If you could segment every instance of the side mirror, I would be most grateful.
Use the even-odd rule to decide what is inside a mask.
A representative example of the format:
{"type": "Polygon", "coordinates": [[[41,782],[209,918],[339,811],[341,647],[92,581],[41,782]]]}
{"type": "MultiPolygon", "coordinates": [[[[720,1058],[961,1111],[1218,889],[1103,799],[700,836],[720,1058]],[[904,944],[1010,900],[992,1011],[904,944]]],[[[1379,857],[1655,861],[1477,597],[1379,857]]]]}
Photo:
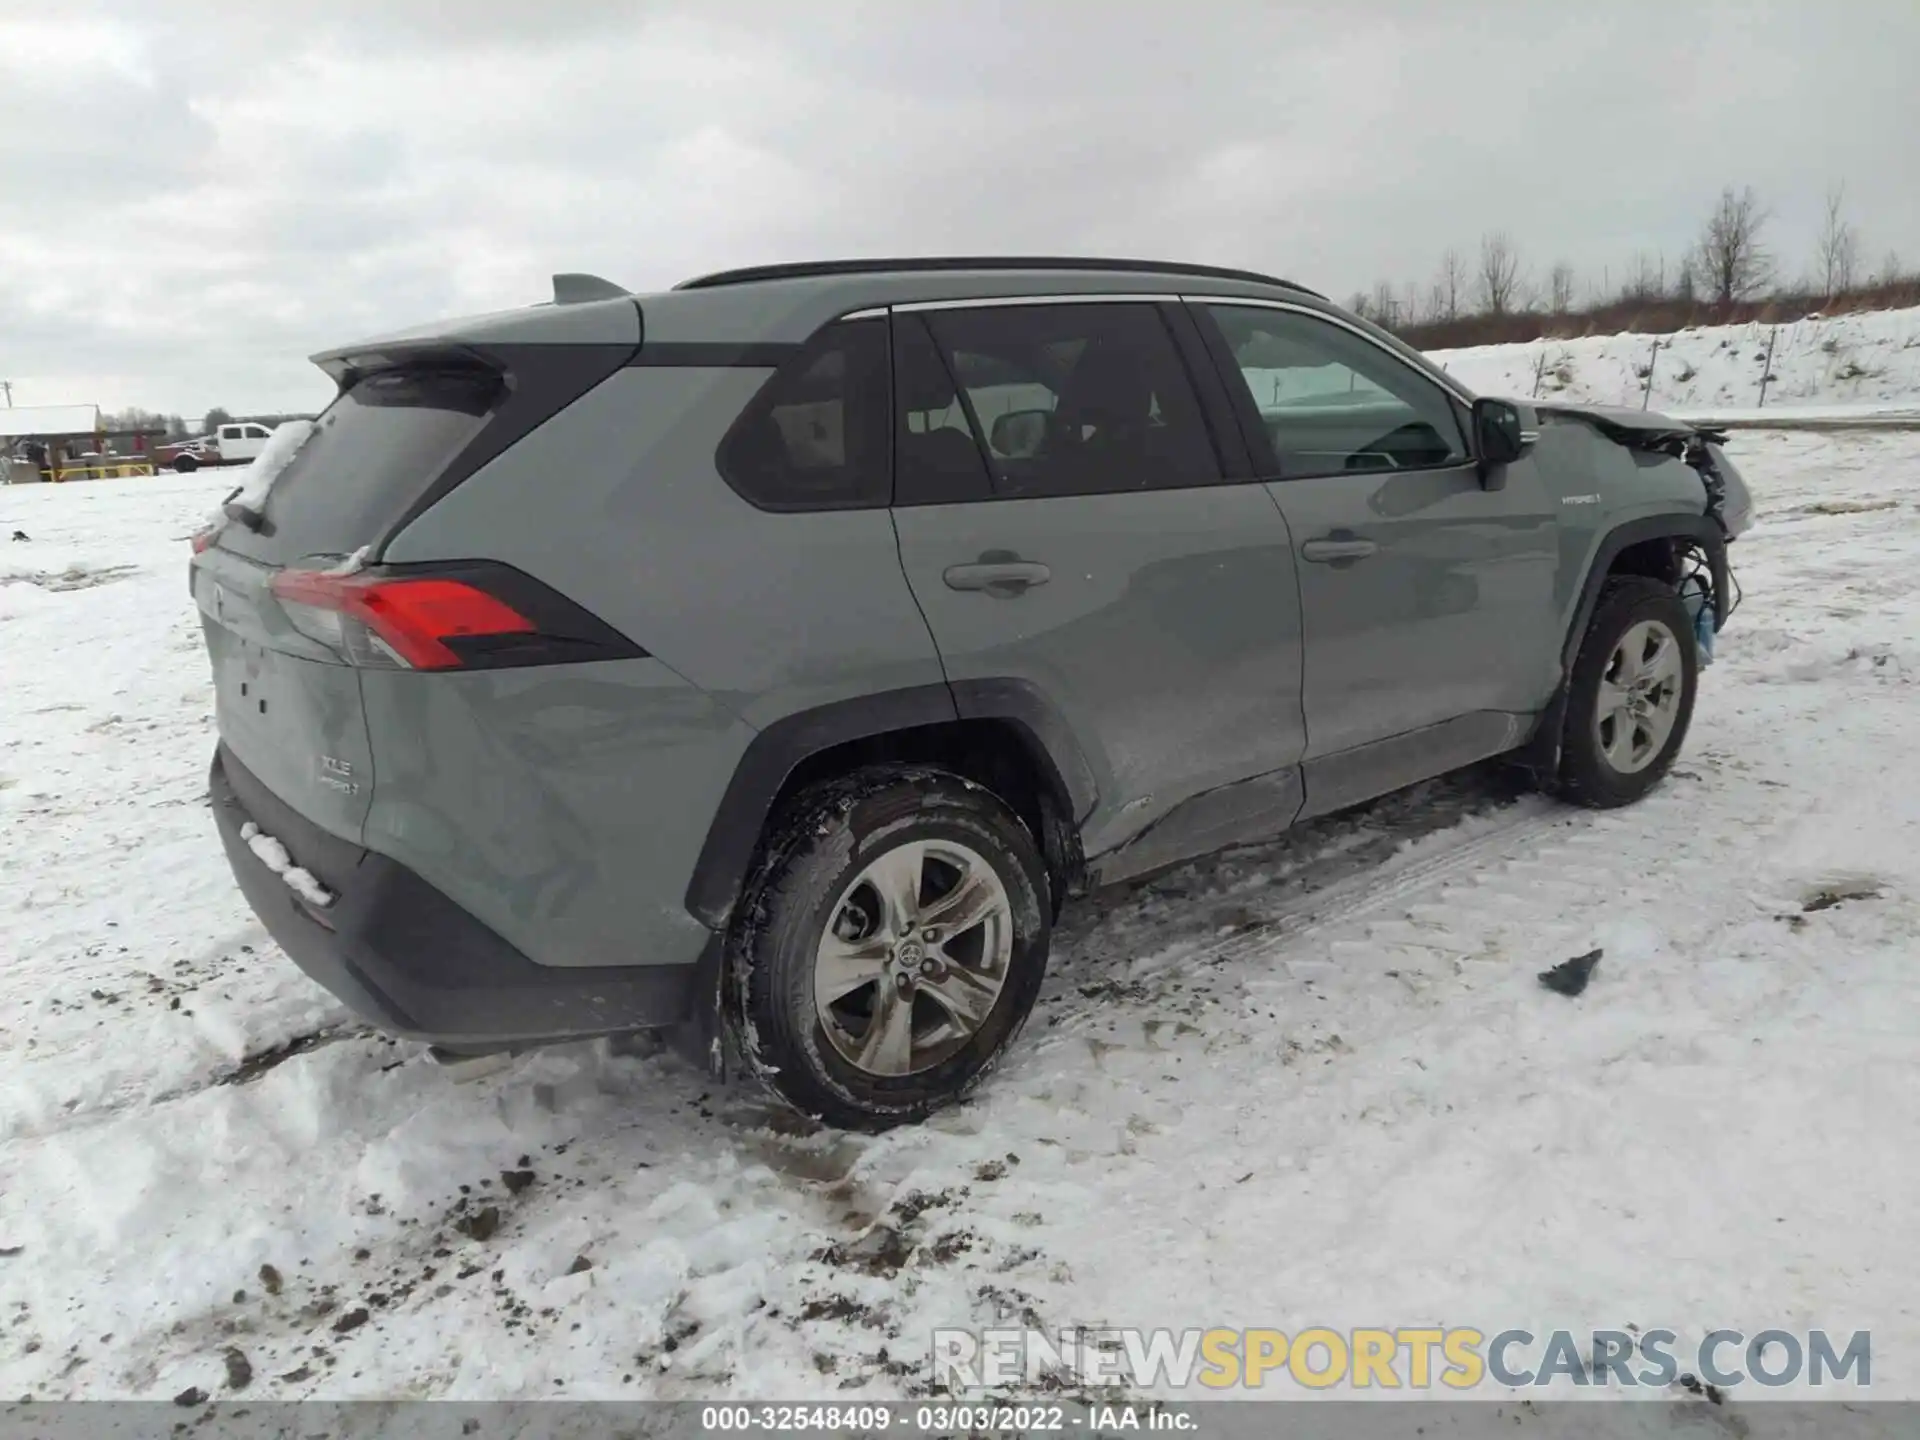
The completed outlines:
{"type": "Polygon", "coordinates": [[[995,418],[989,429],[989,445],[995,454],[1004,458],[1027,458],[1037,452],[1044,440],[1052,412],[1044,409],[1008,411],[995,418]]]}
{"type": "Polygon", "coordinates": [[[1523,457],[1531,447],[1533,437],[1527,428],[1520,408],[1512,402],[1494,398],[1480,398],[1473,403],[1472,413],[1475,451],[1478,458],[1483,485],[1490,489],[1497,489],[1505,483],[1501,468],[1523,457]]]}

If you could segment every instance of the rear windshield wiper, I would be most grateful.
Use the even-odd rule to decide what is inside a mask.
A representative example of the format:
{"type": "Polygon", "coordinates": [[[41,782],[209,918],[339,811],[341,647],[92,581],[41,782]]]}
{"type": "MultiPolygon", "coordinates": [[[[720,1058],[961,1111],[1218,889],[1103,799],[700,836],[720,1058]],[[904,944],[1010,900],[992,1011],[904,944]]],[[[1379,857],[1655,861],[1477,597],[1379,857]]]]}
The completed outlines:
{"type": "Polygon", "coordinates": [[[258,533],[264,521],[264,514],[254,507],[239,500],[244,486],[237,486],[223,499],[221,510],[229,519],[240,523],[250,530],[258,533]]]}

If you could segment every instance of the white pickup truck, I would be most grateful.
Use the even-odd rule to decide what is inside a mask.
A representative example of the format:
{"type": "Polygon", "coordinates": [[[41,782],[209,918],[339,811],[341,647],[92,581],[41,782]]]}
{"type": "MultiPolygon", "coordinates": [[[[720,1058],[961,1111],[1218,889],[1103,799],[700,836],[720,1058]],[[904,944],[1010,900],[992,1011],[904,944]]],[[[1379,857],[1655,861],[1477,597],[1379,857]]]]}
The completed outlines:
{"type": "Polygon", "coordinates": [[[190,472],[200,467],[249,462],[263,451],[272,432],[268,426],[257,422],[238,421],[223,424],[188,444],[170,447],[171,457],[163,456],[163,463],[170,463],[177,471],[190,472]]]}

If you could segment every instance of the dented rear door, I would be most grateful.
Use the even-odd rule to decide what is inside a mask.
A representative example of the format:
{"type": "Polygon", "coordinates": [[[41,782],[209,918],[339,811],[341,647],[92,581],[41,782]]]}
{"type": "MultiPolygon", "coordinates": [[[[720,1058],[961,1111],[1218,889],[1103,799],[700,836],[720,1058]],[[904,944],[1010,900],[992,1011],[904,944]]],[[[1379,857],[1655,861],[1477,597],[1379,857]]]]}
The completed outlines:
{"type": "Polygon", "coordinates": [[[373,793],[372,753],[363,711],[358,672],[294,629],[268,588],[277,569],[214,546],[195,558],[192,585],[212,669],[219,736],[232,755],[273,793],[323,829],[357,843],[373,793]]]}

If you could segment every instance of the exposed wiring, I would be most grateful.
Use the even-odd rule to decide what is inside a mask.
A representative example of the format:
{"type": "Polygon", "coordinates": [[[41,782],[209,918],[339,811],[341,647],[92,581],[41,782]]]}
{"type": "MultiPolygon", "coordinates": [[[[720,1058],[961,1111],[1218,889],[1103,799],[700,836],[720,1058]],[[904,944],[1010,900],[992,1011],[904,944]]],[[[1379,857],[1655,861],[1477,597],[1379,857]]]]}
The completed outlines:
{"type": "Polygon", "coordinates": [[[1720,626],[1737,610],[1743,596],[1737,576],[1730,564],[1723,566],[1731,594],[1721,598],[1716,592],[1711,561],[1697,543],[1688,542],[1678,550],[1676,556],[1680,571],[1675,588],[1684,594],[1695,585],[1711,605],[1723,598],[1727,601],[1724,613],[1719,616],[1720,626]]]}

